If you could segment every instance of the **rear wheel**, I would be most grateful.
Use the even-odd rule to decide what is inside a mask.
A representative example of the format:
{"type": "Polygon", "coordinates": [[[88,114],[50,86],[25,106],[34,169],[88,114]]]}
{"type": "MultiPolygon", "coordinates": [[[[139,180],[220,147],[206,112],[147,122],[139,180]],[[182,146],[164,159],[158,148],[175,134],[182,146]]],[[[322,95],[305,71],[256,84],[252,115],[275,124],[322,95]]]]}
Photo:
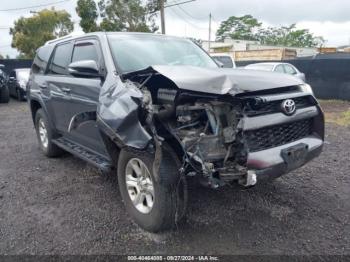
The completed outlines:
{"type": "Polygon", "coordinates": [[[8,103],[10,98],[9,94],[9,90],[7,86],[3,86],[2,89],[0,86],[0,103],[8,103]]]}
{"type": "Polygon", "coordinates": [[[52,142],[54,132],[51,128],[44,112],[42,109],[38,109],[35,116],[35,127],[40,147],[44,154],[49,157],[53,157],[60,156],[63,152],[63,150],[53,143],[52,142]]]}
{"type": "Polygon", "coordinates": [[[154,156],[148,153],[128,150],[121,150],[118,162],[118,178],[119,188],[125,204],[127,211],[139,226],[148,231],[157,232],[172,228],[178,223],[183,220],[185,212],[187,197],[187,190],[185,178],[180,178],[178,171],[179,167],[178,162],[174,155],[168,149],[164,149],[163,155],[158,179],[153,173],[153,166],[154,156]]]}

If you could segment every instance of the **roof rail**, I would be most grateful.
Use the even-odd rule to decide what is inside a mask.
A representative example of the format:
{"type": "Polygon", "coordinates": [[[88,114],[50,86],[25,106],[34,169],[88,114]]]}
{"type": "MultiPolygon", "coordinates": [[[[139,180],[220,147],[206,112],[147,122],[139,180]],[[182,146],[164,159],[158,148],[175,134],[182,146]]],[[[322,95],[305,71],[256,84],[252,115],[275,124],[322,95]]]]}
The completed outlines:
{"type": "Polygon", "coordinates": [[[67,35],[62,37],[47,41],[45,44],[45,45],[50,44],[63,40],[72,38],[78,36],[82,35],[80,34],[72,34],[74,33],[67,35]]]}

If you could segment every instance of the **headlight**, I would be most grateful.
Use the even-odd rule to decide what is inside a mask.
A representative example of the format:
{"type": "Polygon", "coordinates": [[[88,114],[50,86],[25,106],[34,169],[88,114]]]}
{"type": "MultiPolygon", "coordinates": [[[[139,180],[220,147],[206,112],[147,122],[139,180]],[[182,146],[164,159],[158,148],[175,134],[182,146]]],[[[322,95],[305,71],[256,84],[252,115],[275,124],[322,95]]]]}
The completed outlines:
{"type": "Polygon", "coordinates": [[[301,84],[303,85],[300,85],[302,91],[306,93],[308,93],[314,95],[313,91],[310,85],[306,84],[301,84]]]}

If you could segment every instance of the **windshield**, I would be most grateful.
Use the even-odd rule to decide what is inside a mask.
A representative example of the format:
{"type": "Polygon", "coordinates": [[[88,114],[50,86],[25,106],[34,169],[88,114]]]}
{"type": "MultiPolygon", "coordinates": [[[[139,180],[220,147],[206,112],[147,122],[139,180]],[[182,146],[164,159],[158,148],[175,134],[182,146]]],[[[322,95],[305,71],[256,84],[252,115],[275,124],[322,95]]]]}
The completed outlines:
{"type": "Polygon", "coordinates": [[[28,81],[30,73],[30,69],[26,69],[22,70],[18,70],[17,72],[17,76],[19,81],[28,81]]]}
{"type": "Polygon", "coordinates": [[[153,65],[187,65],[210,68],[218,68],[217,64],[199,47],[190,40],[172,37],[152,35],[134,35],[108,35],[111,51],[115,60],[115,62],[122,71],[124,73],[140,70],[153,65]]]}

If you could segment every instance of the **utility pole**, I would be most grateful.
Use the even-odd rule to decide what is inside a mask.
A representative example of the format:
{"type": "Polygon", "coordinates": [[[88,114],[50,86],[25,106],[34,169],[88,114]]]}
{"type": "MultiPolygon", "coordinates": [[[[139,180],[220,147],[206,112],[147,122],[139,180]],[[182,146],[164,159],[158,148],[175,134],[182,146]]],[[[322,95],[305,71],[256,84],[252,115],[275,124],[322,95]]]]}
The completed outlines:
{"type": "Polygon", "coordinates": [[[161,19],[161,28],[162,34],[165,34],[166,33],[165,28],[165,17],[164,4],[164,0],[159,0],[160,11],[161,19]]]}
{"type": "Polygon", "coordinates": [[[209,34],[208,41],[209,39],[208,44],[208,52],[210,52],[211,44],[211,30],[212,16],[210,12],[209,17],[209,34]]]}

